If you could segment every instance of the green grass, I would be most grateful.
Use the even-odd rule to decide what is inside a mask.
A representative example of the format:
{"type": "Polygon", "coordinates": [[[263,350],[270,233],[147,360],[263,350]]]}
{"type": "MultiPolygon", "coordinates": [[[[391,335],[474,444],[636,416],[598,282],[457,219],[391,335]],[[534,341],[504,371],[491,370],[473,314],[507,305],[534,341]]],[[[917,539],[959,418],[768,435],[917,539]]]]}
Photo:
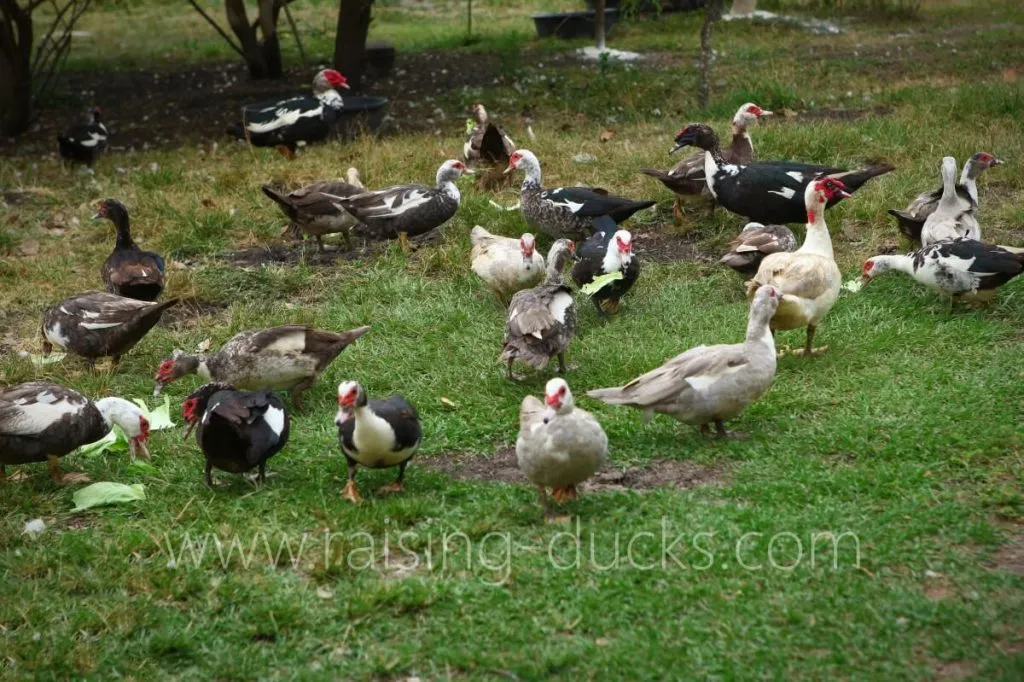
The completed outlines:
{"type": "MultiPolygon", "coordinates": [[[[1006,71],[1021,68],[1019,8],[1007,3],[925,6],[919,19],[885,24],[851,20],[839,38],[735,23],[717,27],[714,101],[705,113],[694,106],[697,16],[645,19],[614,35],[613,46],[657,52],[655,66],[596,70],[558,56],[574,44],[542,43],[526,36],[525,9],[484,4],[501,39],[453,49],[456,54],[493,51],[502,66],[499,85],[438,94],[442,131],[312,147],[293,161],[235,145],[110,154],[92,176],[61,171],[55,159],[27,152],[0,165],[0,187],[39,191],[0,212],[0,330],[15,347],[0,357],[0,382],[51,378],[95,396],[148,397],[156,365],[175,348],[192,349],[209,337],[214,348],[239,330],[298,321],[333,329],[374,325],[322,375],[262,490],[224,473],[212,493],[202,485],[202,455],[177,429],[152,436],[155,471],[141,470],[118,456],[66,457],[64,467],[104,480],[146,484],[146,502],[72,515],[71,490],[54,488],[41,466],[10,467],[28,478],[0,485],[0,678],[379,679],[738,679],[1019,680],[1024,672],[1022,576],[1022,282],[1008,284],[991,307],[949,314],[941,298],[893,274],[856,295],[844,292],[816,338],[832,350],[817,359],[783,358],[772,390],[730,426],[751,433],[750,441],[708,442],[689,427],[580,399],[609,432],[612,467],[644,467],[658,458],[718,471],[718,484],[678,490],[596,492],[569,506],[579,526],[546,527],[529,486],[448,478],[422,464],[455,453],[489,459],[514,443],[520,399],[541,392],[548,373],[512,385],[496,362],[505,317],[468,268],[469,230],[476,223],[511,236],[523,230],[518,213],[499,213],[487,202],[515,203],[516,191],[484,196],[464,182],[464,204],[436,244],[406,257],[393,245],[376,257],[333,265],[235,267],[219,253],[278,241],[284,220],[255,188],[273,179],[296,185],[358,167],[370,187],[430,179],[440,162],[459,153],[465,105],[482,99],[518,141],[528,139],[518,111],[529,105],[546,184],[590,183],[661,204],[632,221],[639,252],[655,238],[691,241],[707,258],[667,263],[648,260],[619,317],[604,323],[583,300],[568,380],[576,393],[622,382],[690,346],[740,340],[747,315],[740,279],[713,263],[740,222],[723,210],[673,225],[669,193],[635,169],[666,164],[669,137],[683,122],[700,117],[723,131],[738,104],[750,100],[776,110],[893,107],[889,114],[826,122],[781,117],[752,131],[759,156],[846,164],[884,158],[899,167],[827,214],[842,270],[851,279],[867,256],[901,245],[885,210],[936,184],[939,157],[987,150],[1008,161],[981,180],[981,222],[987,240],[1024,245],[1024,149],[1020,86],[1006,71]],[[14,351],[38,352],[39,311],[67,294],[98,287],[98,269],[114,241],[110,223],[89,221],[94,201],[111,196],[127,202],[138,241],[173,260],[168,294],[212,304],[202,316],[161,323],[123,362],[120,372],[89,374],[78,360],[36,369],[14,351]],[[355,508],[339,498],[345,474],[336,439],[334,387],[343,379],[359,379],[373,396],[402,391],[420,410],[426,435],[403,496],[384,499],[371,493],[394,473],[360,471],[367,502],[355,508]],[[196,558],[181,543],[213,536],[227,543],[196,558]],[[427,554],[438,561],[445,533],[456,547],[445,565],[425,566],[427,554]],[[49,526],[37,539],[21,535],[24,522],[39,517],[49,526]],[[561,570],[573,557],[568,531],[582,539],[580,567],[561,570]],[[662,536],[683,538],[662,566],[662,536]],[[598,164],[573,164],[580,151],[597,155],[598,164]],[[38,256],[21,255],[29,242],[39,242],[38,256]],[[824,533],[845,534],[834,551],[824,533]],[[606,126],[617,133],[609,143],[597,141],[606,126]],[[226,556],[232,537],[247,549],[226,556]],[[624,556],[632,536],[635,567],[624,556]]],[[[200,39],[169,20],[187,10],[131,5],[137,25],[110,54],[75,48],[74,68],[132,64],[164,50],[172,63],[191,55],[166,46],[200,39]],[[169,29],[150,45],[142,27],[155,18],[169,29]]],[[[386,5],[373,29],[409,51],[455,45],[462,19],[453,7],[434,16],[386,5]]],[[[179,423],[178,404],[199,382],[191,377],[167,387],[179,423]]],[[[90,21],[101,29],[120,5],[106,3],[90,21]]],[[[789,331],[778,342],[798,346],[803,334],[789,331]]]]}

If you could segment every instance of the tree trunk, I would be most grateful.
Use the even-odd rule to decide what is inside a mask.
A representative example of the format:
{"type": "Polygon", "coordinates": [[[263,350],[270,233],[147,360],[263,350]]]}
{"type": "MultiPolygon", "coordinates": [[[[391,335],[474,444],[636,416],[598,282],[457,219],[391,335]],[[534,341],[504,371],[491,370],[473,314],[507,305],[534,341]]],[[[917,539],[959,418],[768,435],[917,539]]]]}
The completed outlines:
{"type": "Polygon", "coordinates": [[[714,22],[720,18],[724,0],[708,0],[705,18],[700,31],[700,44],[701,48],[700,59],[700,79],[698,95],[698,106],[703,109],[707,107],[709,100],[709,87],[711,63],[713,58],[711,40],[714,22]]]}
{"type": "Polygon", "coordinates": [[[250,25],[246,12],[244,0],[225,0],[225,9],[229,25],[239,42],[252,79],[277,78],[284,74],[276,28],[277,20],[280,8],[275,0],[259,0],[259,16],[256,25],[250,25]],[[263,38],[262,43],[257,36],[257,27],[262,32],[263,38]]]}
{"type": "Polygon", "coordinates": [[[17,5],[16,0],[0,0],[0,134],[7,136],[17,135],[27,130],[31,119],[31,60],[33,41],[33,28],[30,14],[17,5]]]}
{"type": "Polygon", "coordinates": [[[596,0],[595,5],[595,31],[598,52],[603,52],[606,48],[605,8],[606,4],[605,0],[596,0]]]}
{"type": "Polygon", "coordinates": [[[344,75],[353,89],[359,89],[364,68],[365,47],[371,20],[371,9],[373,0],[340,0],[334,58],[334,67],[344,75]]]}

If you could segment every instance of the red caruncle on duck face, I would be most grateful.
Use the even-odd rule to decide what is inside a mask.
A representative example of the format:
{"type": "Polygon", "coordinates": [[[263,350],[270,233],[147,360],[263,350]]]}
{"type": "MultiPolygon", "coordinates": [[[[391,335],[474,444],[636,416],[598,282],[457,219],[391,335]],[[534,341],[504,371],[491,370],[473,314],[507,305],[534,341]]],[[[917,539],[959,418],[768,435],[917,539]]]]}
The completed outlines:
{"type": "Polygon", "coordinates": [[[354,387],[338,395],[338,403],[340,407],[347,408],[351,408],[356,404],[358,389],[354,387]]]}
{"type": "Polygon", "coordinates": [[[849,197],[850,195],[842,181],[835,178],[827,177],[817,181],[815,185],[816,190],[822,193],[827,202],[839,197],[849,197]]]}
{"type": "Polygon", "coordinates": [[[521,153],[517,151],[510,156],[509,161],[508,170],[516,169],[518,166],[518,162],[524,157],[521,153]]]}
{"type": "Polygon", "coordinates": [[[139,418],[140,434],[134,439],[138,442],[143,443],[148,440],[150,432],[150,424],[147,418],[140,415],[139,418]]]}
{"type": "Polygon", "coordinates": [[[546,404],[551,407],[557,409],[561,407],[567,392],[566,386],[562,384],[555,392],[547,394],[545,398],[546,404]]]}
{"type": "Polygon", "coordinates": [[[523,235],[520,240],[520,244],[522,255],[528,258],[533,255],[535,248],[535,243],[532,237],[527,235],[523,235]]]}
{"type": "Polygon", "coordinates": [[[159,366],[154,380],[165,383],[169,383],[173,379],[174,359],[165,359],[159,366]]]}
{"type": "Polygon", "coordinates": [[[185,421],[190,424],[194,424],[198,421],[199,416],[196,412],[198,405],[198,398],[190,397],[182,404],[182,411],[185,421]]]}
{"type": "Polygon", "coordinates": [[[349,89],[346,77],[336,70],[326,70],[324,74],[329,84],[333,87],[341,87],[349,89]]]}
{"type": "Polygon", "coordinates": [[[631,242],[628,238],[624,238],[620,236],[616,236],[616,242],[619,252],[623,254],[627,254],[631,253],[631,242]]]}

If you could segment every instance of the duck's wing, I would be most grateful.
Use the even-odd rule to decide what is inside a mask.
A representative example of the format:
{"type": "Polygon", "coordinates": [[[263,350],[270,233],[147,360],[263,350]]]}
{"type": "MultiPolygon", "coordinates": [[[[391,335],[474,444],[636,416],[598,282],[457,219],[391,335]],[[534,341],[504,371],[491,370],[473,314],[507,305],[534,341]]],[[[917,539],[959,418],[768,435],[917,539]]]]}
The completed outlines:
{"type": "Polygon", "coordinates": [[[368,221],[394,218],[429,204],[436,198],[436,189],[418,184],[409,184],[396,186],[381,190],[362,193],[347,197],[337,197],[344,208],[364,223],[368,221]]]}
{"type": "Polygon", "coordinates": [[[58,422],[74,420],[90,406],[90,401],[78,392],[50,382],[29,382],[0,391],[0,435],[17,436],[35,436],[58,422]]]}

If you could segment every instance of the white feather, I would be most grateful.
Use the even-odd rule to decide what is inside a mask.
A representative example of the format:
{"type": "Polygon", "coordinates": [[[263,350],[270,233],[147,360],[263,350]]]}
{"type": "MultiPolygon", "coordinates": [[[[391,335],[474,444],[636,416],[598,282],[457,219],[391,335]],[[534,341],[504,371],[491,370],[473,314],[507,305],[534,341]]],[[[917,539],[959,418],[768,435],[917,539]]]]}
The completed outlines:
{"type": "Polygon", "coordinates": [[[770,190],[769,192],[783,197],[788,200],[793,198],[796,193],[794,189],[787,187],[785,187],[780,190],[770,190]]]}
{"type": "Polygon", "coordinates": [[[792,178],[797,182],[800,183],[803,181],[804,177],[803,173],[796,171],[790,171],[785,173],[792,178]]]}
{"type": "Polygon", "coordinates": [[[285,414],[282,409],[271,406],[269,406],[263,417],[263,418],[271,429],[276,435],[280,436],[284,428],[285,418],[285,414]]]}
{"type": "Polygon", "coordinates": [[[554,295],[549,305],[549,309],[553,317],[559,322],[565,324],[565,313],[573,304],[573,298],[568,292],[560,291],[554,295]]]}
{"type": "Polygon", "coordinates": [[[265,123],[249,122],[246,127],[250,133],[258,134],[272,131],[282,127],[294,125],[301,118],[309,118],[320,117],[322,113],[323,105],[315,108],[306,110],[296,109],[279,109],[275,111],[275,118],[265,123]]]}
{"type": "Polygon", "coordinates": [[[264,347],[263,351],[267,352],[286,353],[302,353],[305,349],[305,331],[295,331],[278,339],[264,347]]]}
{"type": "Polygon", "coordinates": [[[23,400],[13,402],[16,407],[14,413],[9,417],[4,429],[4,434],[27,436],[35,435],[40,433],[50,426],[69,415],[77,415],[86,407],[87,402],[80,400],[58,399],[49,391],[37,394],[35,404],[28,404],[23,400]]]}
{"type": "Polygon", "coordinates": [[[728,375],[741,370],[744,365],[738,365],[733,367],[728,367],[723,371],[713,374],[709,374],[686,377],[686,381],[694,390],[699,392],[708,388],[728,375]]]}
{"type": "Polygon", "coordinates": [[[95,323],[83,322],[80,326],[85,329],[90,330],[98,330],[116,327],[121,326],[122,322],[102,323],[95,323]]]}

